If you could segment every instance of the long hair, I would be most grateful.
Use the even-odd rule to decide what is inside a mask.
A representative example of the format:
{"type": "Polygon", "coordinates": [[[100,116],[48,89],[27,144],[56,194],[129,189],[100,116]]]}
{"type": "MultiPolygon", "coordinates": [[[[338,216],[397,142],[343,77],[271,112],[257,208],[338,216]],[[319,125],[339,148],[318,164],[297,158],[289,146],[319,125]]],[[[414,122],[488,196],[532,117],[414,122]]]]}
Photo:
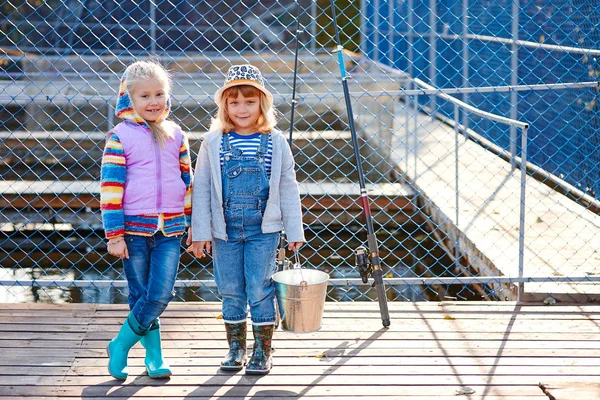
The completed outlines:
{"type": "Polygon", "coordinates": [[[223,133],[228,133],[234,131],[234,124],[227,111],[227,100],[231,98],[237,98],[240,93],[245,98],[252,97],[258,97],[261,112],[256,125],[257,131],[263,133],[267,133],[273,130],[277,122],[277,114],[273,106],[273,103],[269,101],[266,95],[258,89],[249,85],[238,85],[230,88],[224,91],[221,97],[216,116],[211,119],[210,131],[220,131],[223,133]]]}
{"type": "MultiPolygon", "coordinates": [[[[159,63],[155,61],[140,60],[135,62],[128,66],[125,72],[127,80],[126,85],[127,91],[131,96],[139,85],[143,85],[146,80],[154,78],[162,82],[164,87],[167,104],[169,108],[169,97],[171,92],[172,84],[170,73],[159,63]]],[[[165,119],[157,122],[146,121],[151,131],[154,138],[162,149],[166,142],[174,138],[174,123],[165,119]]]]}

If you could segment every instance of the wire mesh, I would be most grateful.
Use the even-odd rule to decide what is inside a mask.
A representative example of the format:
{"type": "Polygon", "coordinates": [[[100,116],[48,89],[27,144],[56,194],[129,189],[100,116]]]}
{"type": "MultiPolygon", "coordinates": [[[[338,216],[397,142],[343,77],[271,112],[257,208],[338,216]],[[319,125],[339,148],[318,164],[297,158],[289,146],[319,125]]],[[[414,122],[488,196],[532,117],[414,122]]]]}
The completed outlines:
{"type": "MultiPolygon", "coordinates": [[[[420,1],[364,0],[336,2],[355,120],[389,300],[513,299],[522,281],[485,280],[490,277],[519,278],[536,275],[554,283],[560,276],[572,283],[593,281],[600,271],[591,236],[598,228],[598,90],[593,84],[599,73],[597,57],[599,11],[587,2],[443,0],[420,1]],[[495,212],[511,214],[500,222],[492,211],[483,230],[474,231],[492,200],[479,204],[480,193],[459,190],[460,182],[500,190],[484,175],[466,178],[480,166],[465,156],[452,162],[468,140],[506,164],[528,166],[526,175],[544,183],[553,193],[527,192],[528,206],[506,199],[495,212]],[[525,219],[526,245],[520,250],[507,241],[477,242],[475,236],[494,237],[511,218],[525,219]],[[511,125],[477,114],[441,96],[441,89],[457,89],[449,95],[476,109],[529,124],[526,159],[521,158],[523,132],[511,125]],[[588,225],[564,228],[567,214],[535,213],[544,200],[568,209],[588,225]],[[428,186],[427,173],[438,174],[440,164],[447,171],[456,169],[456,179],[445,186],[428,186]],[[503,253],[511,266],[519,257],[524,251],[525,271],[513,276],[492,257],[503,253]],[[569,258],[572,268],[553,270],[551,259],[569,258]],[[545,247],[537,243],[563,235],[545,247]],[[543,268],[527,260],[544,259],[543,268]],[[462,214],[465,203],[473,214],[462,214]],[[434,88],[429,93],[419,80],[434,88]],[[578,82],[590,83],[577,87],[567,85],[578,82]]],[[[279,129],[289,131],[293,75],[297,73],[297,101],[292,144],[302,195],[307,243],[301,251],[306,265],[330,273],[329,301],[375,301],[375,289],[359,282],[353,251],[366,242],[353,152],[335,50],[329,0],[270,0],[247,2],[227,0],[137,1],[92,0],[0,1],[0,177],[0,301],[126,302],[127,290],[120,262],[107,254],[98,207],[100,164],[105,135],[118,121],[113,116],[119,79],[126,65],[136,58],[155,54],[174,73],[173,118],[189,133],[193,162],[215,107],[211,99],[231,63],[250,62],[262,69],[281,115],[279,129]],[[299,68],[294,72],[293,57],[299,45],[299,68]],[[297,21],[302,29],[296,41],[297,21]]],[[[219,300],[210,260],[194,260],[183,248],[176,292],[178,300],[219,300]]],[[[528,290],[541,295],[551,292],[541,284],[528,290]]]]}

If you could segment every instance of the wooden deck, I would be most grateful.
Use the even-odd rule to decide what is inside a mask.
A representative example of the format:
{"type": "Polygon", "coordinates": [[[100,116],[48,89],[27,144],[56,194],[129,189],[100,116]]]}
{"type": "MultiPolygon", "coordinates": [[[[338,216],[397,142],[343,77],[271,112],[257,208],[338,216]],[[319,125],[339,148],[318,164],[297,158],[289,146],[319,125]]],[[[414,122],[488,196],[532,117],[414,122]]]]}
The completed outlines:
{"type": "Polygon", "coordinates": [[[227,348],[218,303],[172,303],[162,317],[165,352],[175,374],[168,380],[153,380],[143,375],[143,349],[138,343],[130,355],[130,377],[123,383],[112,379],[107,373],[105,348],[127,314],[126,305],[71,304],[59,305],[29,304],[0,304],[0,399],[50,399],[97,398],[236,399],[411,399],[441,399],[532,400],[536,399],[581,400],[600,399],[600,305],[553,305],[502,303],[404,303],[390,303],[391,326],[388,330],[382,327],[377,303],[327,303],[322,328],[319,332],[300,334],[277,331],[274,340],[274,368],[268,376],[255,377],[219,371],[218,365],[227,348]]]}

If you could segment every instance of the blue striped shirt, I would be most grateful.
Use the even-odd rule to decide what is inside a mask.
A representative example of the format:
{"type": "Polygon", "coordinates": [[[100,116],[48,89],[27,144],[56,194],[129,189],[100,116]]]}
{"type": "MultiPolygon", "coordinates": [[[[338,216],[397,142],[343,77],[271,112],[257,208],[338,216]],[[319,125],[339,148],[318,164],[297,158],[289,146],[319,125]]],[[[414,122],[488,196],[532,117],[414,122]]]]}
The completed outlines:
{"type": "MultiPolygon", "coordinates": [[[[240,135],[234,132],[230,132],[229,137],[230,145],[241,150],[244,156],[256,156],[261,140],[261,133],[256,133],[249,135],[240,135]]],[[[272,156],[272,139],[269,135],[267,155],[265,157],[265,164],[267,177],[270,177],[272,156]]],[[[221,168],[223,168],[224,162],[223,140],[222,138],[220,150],[220,162],[221,168]]]]}

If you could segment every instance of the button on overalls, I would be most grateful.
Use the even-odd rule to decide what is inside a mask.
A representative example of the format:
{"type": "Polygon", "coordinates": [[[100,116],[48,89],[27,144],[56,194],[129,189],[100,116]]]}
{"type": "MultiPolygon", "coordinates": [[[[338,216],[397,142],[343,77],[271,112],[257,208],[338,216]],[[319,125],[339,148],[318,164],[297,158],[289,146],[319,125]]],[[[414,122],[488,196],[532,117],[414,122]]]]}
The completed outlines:
{"type": "Polygon", "coordinates": [[[261,225],[269,193],[269,184],[266,171],[265,158],[268,148],[269,134],[261,134],[261,141],[256,155],[244,156],[241,150],[230,145],[229,134],[224,134],[222,144],[224,157],[222,171],[223,206],[226,225],[227,240],[214,239],[214,260],[215,278],[222,300],[223,316],[224,322],[235,323],[246,321],[247,315],[247,308],[249,304],[252,322],[259,325],[275,322],[274,287],[271,278],[275,269],[275,254],[277,249],[278,233],[262,233],[261,225]]]}

